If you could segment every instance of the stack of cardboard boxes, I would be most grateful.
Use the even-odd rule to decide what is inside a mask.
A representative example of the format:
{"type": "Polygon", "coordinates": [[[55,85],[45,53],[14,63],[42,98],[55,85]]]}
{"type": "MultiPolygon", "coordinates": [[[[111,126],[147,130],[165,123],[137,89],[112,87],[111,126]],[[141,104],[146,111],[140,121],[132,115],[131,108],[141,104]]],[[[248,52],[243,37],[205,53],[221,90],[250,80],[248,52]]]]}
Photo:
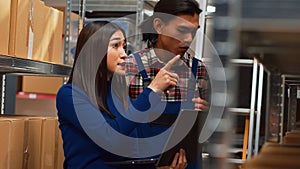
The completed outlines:
{"type": "MultiPolygon", "coordinates": [[[[42,0],[9,0],[0,2],[0,9],[1,13],[0,20],[1,27],[0,28],[1,35],[0,48],[0,55],[5,55],[15,57],[35,60],[60,64],[62,63],[63,41],[63,12],[51,7],[46,6],[42,0]]],[[[53,85],[44,86],[45,91],[43,90],[39,91],[35,91],[36,86],[41,86],[46,83],[49,84],[49,77],[32,77],[24,76],[22,82],[22,86],[26,86],[21,90],[27,92],[31,92],[51,94],[55,94],[58,88],[62,83],[62,78],[58,77],[52,78],[50,80],[53,85]],[[29,82],[35,84],[34,86],[28,84],[29,82]]]]}
{"type": "MultiPolygon", "coordinates": [[[[62,64],[63,40],[63,12],[51,7],[45,6],[42,0],[0,0],[0,9],[1,13],[0,18],[0,55],[40,61],[62,64]]],[[[62,163],[64,158],[63,153],[61,135],[59,131],[57,117],[17,116],[19,115],[9,116],[0,115],[0,169],[63,169],[62,163]]],[[[57,90],[62,84],[62,77],[48,77],[24,76],[22,79],[21,90],[25,92],[52,94],[56,94],[57,90]]]]}
{"type": "Polygon", "coordinates": [[[62,140],[60,132],[58,128],[57,118],[53,117],[24,116],[0,116],[0,131],[1,135],[0,140],[0,145],[1,149],[0,154],[0,168],[3,169],[63,169],[63,160],[64,158],[62,146],[62,140]]]}
{"type": "Polygon", "coordinates": [[[11,1],[7,0],[9,1],[0,1],[0,12],[1,10],[0,21],[1,26],[0,29],[0,54],[8,54],[9,39],[10,23],[10,13],[11,1]]]}
{"type": "Polygon", "coordinates": [[[11,9],[7,15],[10,15],[9,44],[8,49],[8,55],[16,57],[36,60],[57,63],[62,63],[62,52],[63,42],[62,38],[63,32],[63,13],[56,9],[51,7],[45,6],[43,2],[39,0],[11,0],[11,4],[7,3],[8,9],[11,9]]]}

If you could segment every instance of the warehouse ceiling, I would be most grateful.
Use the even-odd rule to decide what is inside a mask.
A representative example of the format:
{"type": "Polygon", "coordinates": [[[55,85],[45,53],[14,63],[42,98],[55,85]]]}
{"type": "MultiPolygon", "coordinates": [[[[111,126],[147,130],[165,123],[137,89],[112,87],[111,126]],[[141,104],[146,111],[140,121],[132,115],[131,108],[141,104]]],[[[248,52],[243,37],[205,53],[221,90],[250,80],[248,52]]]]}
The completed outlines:
{"type": "Polygon", "coordinates": [[[240,43],[242,56],[247,57],[257,57],[269,71],[274,71],[286,76],[286,78],[300,85],[300,12],[299,14],[300,6],[300,1],[290,0],[270,0],[266,1],[256,0],[241,0],[241,32],[240,43]]]}
{"type": "Polygon", "coordinates": [[[252,31],[245,31],[247,32],[242,32],[241,37],[241,49],[243,53],[249,56],[254,56],[259,57],[261,61],[267,68],[272,69],[278,69],[280,73],[284,74],[295,75],[300,75],[300,32],[274,32],[252,31]]]}

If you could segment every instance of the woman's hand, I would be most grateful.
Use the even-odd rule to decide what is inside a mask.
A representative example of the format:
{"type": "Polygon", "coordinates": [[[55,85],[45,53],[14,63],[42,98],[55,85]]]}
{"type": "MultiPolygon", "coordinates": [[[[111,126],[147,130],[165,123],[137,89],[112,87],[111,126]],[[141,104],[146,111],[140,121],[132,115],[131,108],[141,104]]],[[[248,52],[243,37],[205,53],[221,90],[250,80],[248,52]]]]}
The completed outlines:
{"type": "Polygon", "coordinates": [[[177,55],[173,58],[162,68],[160,70],[155,77],[151,82],[149,86],[147,86],[155,92],[158,93],[164,92],[163,91],[166,89],[170,87],[176,86],[178,80],[178,76],[177,74],[170,71],[170,70],[172,66],[176,61],[180,59],[180,55],[177,55]]]}
{"type": "Polygon", "coordinates": [[[187,158],[186,160],[185,150],[181,149],[180,150],[178,153],[176,153],[171,165],[169,166],[165,166],[155,168],[157,169],[185,169],[187,166],[187,158]]]}

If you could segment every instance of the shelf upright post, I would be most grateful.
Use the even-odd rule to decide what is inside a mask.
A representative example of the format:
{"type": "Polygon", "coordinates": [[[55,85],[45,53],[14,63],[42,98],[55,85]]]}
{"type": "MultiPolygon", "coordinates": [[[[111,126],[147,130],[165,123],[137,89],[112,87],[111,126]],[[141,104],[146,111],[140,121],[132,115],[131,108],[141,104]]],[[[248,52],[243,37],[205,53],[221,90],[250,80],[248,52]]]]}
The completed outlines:
{"type": "Polygon", "coordinates": [[[70,43],[69,45],[70,41],[70,26],[71,18],[70,20],[71,6],[71,0],[66,0],[65,17],[65,21],[64,25],[65,23],[64,38],[64,57],[63,61],[65,61],[62,63],[66,64],[70,64],[69,61],[69,55],[70,43]]]}
{"type": "Polygon", "coordinates": [[[294,85],[290,87],[289,97],[288,116],[288,124],[287,129],[288,131],[296,129],[296,122],[297,106],[297,87],[298,86],[294,85]]]}
{"type": "Polygon", "coordinates": [[[264,67],[262,63],[260,63],[259,66],[259,81],[258,88],[257,105],[256,123],[255,139],[254,148],[254,155],[257,155],[258,153],[259,144],[260,132],[260,127],[261,115],[262,99],[263,89],[264,71],[264,67]]]}
{"type": "MultiPolygon", "coordinates": [[[[266,100],[267,98],[266,105],[266,116],[265,114],[266,119],[265,122],[269,122],[268,117],[270,117],[270,109],[271,105],[270,107],[271,90],[271,71],[267,69],[265,69],[267,76],[267,80],[266,95],[266,100]]],[[[265,133],[264,140],[267,141],[269,136],[268,135],[269,128],[268,123],[266,123],[265,128],[265,133]]]]}
{"type": "MultiPolygon", "coordinates": [[[[144,5],[144,0],[137,0],[137,5],[136,20],[136,26],[140,25],[143,21],[144,15],[143,11],[144,5]]],[[[143,48],[142,47],[142,36],[139,31],[139,29],[136,29],[136,37],[135,35],[136,39],[135,41],[136,43],[136,47],[139,49],[143,48]]]]}
{"type": "Polygon", "coordinates": [[[254,120],[255,110],[256,93],[257,81],[257,73],[258,65],[257,60],[258,59],[254,58],[253,68],[252,81],[251,97],[250,110],[250,114],[249,131],[248,144],[247,159],[250,159],[252,155],[252,149],[253,143],[252,145],[253,137],[254,120]]]}
{"type": "Polygon", "coordinates": [[[207,0],[201,0],[203,1],[198,0],[198,1],[200,5],[200,9],[201,7],[202,11],[199,18],[200,28],[197,32],[199,32],[196,35],[196,45],[197,47],[195,49],[196,57],[201,60],[203,58],[205,37],[206,22],[207,10],[207,0]]]}
{"type": "Polygon", "coordinates": [[[280,104],[281,108],[280,113],[280,134],[279,132],[280,136],[280,143],[283,143],[284,139],[284,113],[285,115],[284,110],[285,112],[284,108],[285,92],[285,75],[281,75],[281,80],[282,78],[281,85],[281,97],[280,102],[281,100],[280,104]]]}
{"type": "Polygon", "coordinates": [[[271,71],[270,88],[270,92],[269,103],[270,101],[269,108],[269,112],[268,116],[267,121],[266,121],[268,125],[267,132],[267,141],[279,143],[280,141],[280,121],[281,103],[282,87],[281,89],[282,80],[280,72],[277,70],[273,70],[271,71]]]}
{"type": "Polygon", "coordinates": [[[80,0],[79,11],[79,17],[80,17],[78,21],[78,30],[80,31],[83,27],[85,23],[85,19],[86,5],[86,0],[80,0]]]}

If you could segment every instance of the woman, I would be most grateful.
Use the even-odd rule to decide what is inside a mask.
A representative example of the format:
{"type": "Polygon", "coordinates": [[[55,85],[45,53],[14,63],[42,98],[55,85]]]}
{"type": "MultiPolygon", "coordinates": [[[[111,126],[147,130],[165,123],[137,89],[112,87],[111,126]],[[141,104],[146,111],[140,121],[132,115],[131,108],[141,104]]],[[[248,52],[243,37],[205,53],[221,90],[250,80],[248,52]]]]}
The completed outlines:
{"type": "MultiPolygon", "coordinates": [[[[139,157],[137,147],[136,130],[140,123],[149,119],[149,112],[151,112],[151,105],[155,105],[159,97],[156,92],[162,91],[171,86],[177,84],[177,75],[168,71],[169,67],[180,57],[174,59],[161,71],[157,77],[134,102],[128,103],[128,99],[126,87],[124,79],[125,71],[124,63],[127,56],[124,48],[126,47],[125,34],[117,25],[104,21],[87,24],[82,30],[78,38],[73,68],[68,83],[62,86],[57,94],[56,102],[57,106],[59,122],[59,126],[62,133],[65,159],[64,164],[64,169],[113,169],[118,167],[105,164],[105,162],[121,160],[125,158],[135,158],[139,157]],[[167,76],[169,80],[164,80],[167,76]],[[117,83],[118,87],[113,86],[117,83]]],[[[161,168],[173,168],[180,169],[186,167],[185,151],[181,150],[175,156],[171,166],[166,166],[161,168]]]]}

